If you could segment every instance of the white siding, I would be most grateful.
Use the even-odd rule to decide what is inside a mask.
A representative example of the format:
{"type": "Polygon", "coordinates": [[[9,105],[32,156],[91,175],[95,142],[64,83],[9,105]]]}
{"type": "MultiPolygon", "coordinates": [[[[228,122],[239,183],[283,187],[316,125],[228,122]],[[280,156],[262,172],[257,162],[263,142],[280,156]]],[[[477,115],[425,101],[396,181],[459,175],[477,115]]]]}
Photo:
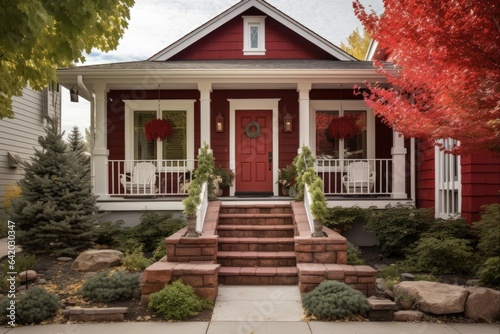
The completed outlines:
{"type": "Polygon", "coordinates": [[[14,184],[23,177],[23,170],[21,167],[13,168],[9,166],[8,157],[8,153],[19,156],[23,161],[28,161],[34,152],[34,147],[39,148],[38,137],[44,135],[44,128],[46,124],[44,113],[48,113],[53,118],[56,114],[60,123],[61,111],[61,97],[60,92],[53,92],[46,89],[41,92],[35,91],[29,88],[24,88],[22,97],[14,97],[12,102],[14,113],[14,119],[5,118],[0,120],[0,216],[3,210],[3,203],[6,186],[14,184]]]}

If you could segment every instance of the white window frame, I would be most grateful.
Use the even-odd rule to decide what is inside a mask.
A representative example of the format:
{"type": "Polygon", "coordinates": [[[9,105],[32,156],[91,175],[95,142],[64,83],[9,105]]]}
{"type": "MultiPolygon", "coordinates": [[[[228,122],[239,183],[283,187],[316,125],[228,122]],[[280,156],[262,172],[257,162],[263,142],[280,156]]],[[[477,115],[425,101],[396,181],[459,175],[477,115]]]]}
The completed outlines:
{"type": "MultiPolygon", "coordinates": [[[[311,117],[310,119],[311,125],[310,144],[312,152],[316,155],[316,112],[329,110],[334,111],[339,111],[339,117],[344,116],[344,112],[355,111],[366,111],[367,131],[367,148],[366,146],[367,159],[375,159],[375,117],[373,112],[374,111],[367,107],[364,101],[351,101],[329,100],[310,100],[311,117]]],[[[343,150],[339,150],[339,159],[345,159],[343,150]]],[[[343,145],[344,139],[340,139],[340,144],[343,145]]]]}
{"type": "Polygon", "coordinates": [[[248,56],[261,55],[265,55],[266,51],[265,46],[265,22],[266,16],[243,16],[243,30],[244,34],[243,39],[243,54],[248,56]],[[258,46],[255,48],[251,48],[251,27],[258,27],[258,46]]]}
{"type": "MultiPolygon", "coordinates": [[[[186,159],[191,161],[195,159],[194,150],[194,105],[196,100],[187,99],[185,100],[161,100],[160,104],[160,108],[158,108],[158,100],[124,100],[125,108],[125,160],[134,160],[134,111],[156,111],[157,115],[157,118],[162,118],[162,111],[173,111],[186,110],[186,159]]],[[[162,166],[162,141],[157,141],[157,155],[156,159],[158,163],[157,166],[162,166]]]]}
{"type": "MultiPolygon", "coordinates": [[[[436,145],[435,150],[435,214],[436,218],[448,219],[460,217],[461,213],[462,195],[461,172],[461,160],[459,155],[457,156],[447,153],[436,145]],[[454,173],[455,169],[457,173],[456,178],[452,180],[450,176],[455,176],[454,173]],[[448,179],[444,176],[446,172],[448,179]],[[456,203],[455,200],[455,193],[456,195],[456,203]]],[[[445,150],[451,150],[454,141],[451,139],[437,140],[443,146],[445,150]]]]}

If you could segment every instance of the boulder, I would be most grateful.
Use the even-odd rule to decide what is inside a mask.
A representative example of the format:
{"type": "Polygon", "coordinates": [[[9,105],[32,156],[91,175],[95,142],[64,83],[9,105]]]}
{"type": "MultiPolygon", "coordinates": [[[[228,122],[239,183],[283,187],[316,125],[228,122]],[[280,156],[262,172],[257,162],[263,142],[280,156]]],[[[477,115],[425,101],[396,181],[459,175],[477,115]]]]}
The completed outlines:
{"type": "Polygon", "coordinates": [[[394,313],[394,321],[407,322],[417,322],[421,320],[422,320],[423,316],[424,316],[422,312],[418,311],[408,310],[401,310],[403,311],[398,311],[394,313]]]}
{"type": "Polygon", "coordinates": [[[75,260],[72,265],[72,269],[76,271],[81,271],[85,272],[96,271],[114,266],[120,265],[124,258],[123,253],[119,251],[115,250],[87,250],[79,255],[75,260]]]}
{"type": "Polygon", "coordinates": [[[492,289],[480,287],[468,287],[470,294],[466,302],[465,311],[465,316],[476,321],[494,322],[500,320],[500,291],[492,289]]]}
{"type": "Polygon", "coordinates": [[[440,283],[424,281],[406,281],[398,284],[394,287],[397,296],[399,290],[406,290],[411,295],[415,297],[418,303],[419,309],[425,312],[438,315],[458,313],[463,313],[465,309],[465,304],[470,291],[462,287],[440,283]]]}
{"type": "Polygon", "coordinates": [[[19,275],[20,281],[23,283],[27,281],[32,281],[36,279],[37,277],[37,272],[33,270],[29,270],[19,273],[19,275]]]}

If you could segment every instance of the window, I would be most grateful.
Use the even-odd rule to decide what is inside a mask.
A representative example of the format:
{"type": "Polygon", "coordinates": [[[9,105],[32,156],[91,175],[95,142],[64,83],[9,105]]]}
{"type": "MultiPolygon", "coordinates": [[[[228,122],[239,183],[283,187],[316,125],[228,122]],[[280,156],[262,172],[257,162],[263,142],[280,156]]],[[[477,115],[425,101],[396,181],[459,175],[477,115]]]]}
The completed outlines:
{"type": "Polygon", "coordinates": [[[244,33],[243,40],[244,40],[243,51],[244,55],[265,55],[265,16],[243,16],[244,21],[244,25],[243,29],[244,33]]]}
{"type": "Polygon", "coordinates": [[[369,111],[356,101],[343,102],[344,107],[342,109],[339,101],[311,101],[314,116],[315,132],[315,137],[312,143],[318,158],[335,159],[361,159],[374,158],[374,143],[375,139],[374,128],[374,118],[373,113],[369,111]],[[359,130],[353,138],[338,139],[331,138],[327,133],[330,122],[337,120],[341,121],[343,117],[348,117],[354,120],[359,130]]]}
{"type": "Polygon", "coordinates": [[[460,160],[460,156],[453,155],[445,152],[457,144],[457,141],[452,139],[438,141],[443,145],[444,150],[440,150],[437,146],[435,150],[435,190],[436,188],[435,211],[437,217],[447,219],[451,217],[459,216],[461,212],[461,181],[460,160]]]}
{"type": "Polygon", "coordinates": [[[165,163],[166,160],[177,160],[194,159],[194,131],[193,126],[188,127],[188,124],[194,124],[194,100],[162,100],[160,111],[158,111],[158,101],[150,100],[126,100],[125,105],[125,160],[154,160],[165,162],[157,165],[168,167],[177,165],[177,163],[165,163]],[[145,134],[145,125],[150,121],[157,118],[168,119],[174,130],[171,138],[160,141],[148,141],[145,134]]]}

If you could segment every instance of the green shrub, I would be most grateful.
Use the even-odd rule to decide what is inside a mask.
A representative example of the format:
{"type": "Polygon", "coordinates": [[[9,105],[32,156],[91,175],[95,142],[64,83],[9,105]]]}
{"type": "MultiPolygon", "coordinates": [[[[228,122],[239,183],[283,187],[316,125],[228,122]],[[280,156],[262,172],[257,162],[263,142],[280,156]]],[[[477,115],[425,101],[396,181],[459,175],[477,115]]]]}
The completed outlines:
{"type": "Polygon", "coordinates": [[[412,271],[421,272],[445,274],[451,274],[466,273],[470,271],[474,252],[474,248],[470,246],[470,241],[466,239],[461,239],[453,237],[441,238],[430,236],[425,236],[420,239],[415,247],[404,262],[405,266],[412,271]]]}
{"type": "Polygon", "coordinates": [[[181,280],[177,280],[166,286],[159,292],[153,293],[149,296],[148,308],[156,312],[162,313],[165,320],[182,320],[194,316],[204,309],[208,309],[212,307],[211,303],[207,300],[201,299],[195,294],[194,289],[190,286],[183,284],[181,280]]]}
{"type": "MultiPolygon", "coordinates": [[[[16,301],[15,308],[15,322],[23,324],[37,324],[53,316],[57,311],[59,307],[59,301],[58,296],[48,292],[42,287],[37,286],[27,290],[27,292],[19,297],[16,301]]],[[[10,302],[9,298],[3,298],[0,302],[0,313],[5,318],[10,312],[7,308],[10,302]]],[[[6,319],[10,321],[10,317],[6,319]]]]}
{"type": "Polygon", "coordinates": [[[6,219],[0,219],[0,238],[4,238],[8,237],[8,220],[6,219]]]}
{"type": "Polygon", "coordinates": [[[487,259],[479,269],[477,273],[478,277],[480,281],[481,285],[487,286],[495,288],[500,288],[500,256],[492,257],[487,259]]]}
{"type": "Polygon", "coordinates": [[[119,220],[115,222],[108,221],[110,222],[105,222],[99,223],[95,225],[94,234],[96,238],[95,242],[96,244],[108,246],[108,248],[117,248],[120,244],[121,238],[123,238],[124,231],[123,226],[124,222],[123,220],[119,220]]]}
{"type": "Polygon", "coordinates": [[[347,208],[336,206],[328,209],[325,225],[331,229],[345,231],[350,229],[354,223],[360,223],[364,225],[369,219],[371,210],[369,209],[363,209],[356,206],[347,208]]]}
{"type": "Polygon", "coordinates": [[[500,204],[492,204],[484,207],[481,216],[481,220],[473,224],[473,229],[479,239],[479,242],[477,246],[478,250],[486,257],[496,257],[500,256],[500,204]]]}
{"type": "Polygon", "coordinates": [[[426,237],[430,236],[435,237],[441,239],[449,238],[451,237],[461,239],[470,239],[472,235],[470,226],[465,219],[460,218],[456,219],[449,219],[445,220],[441,219],[436,219],[431,225],[427,232],[422,233],[421,237],[426,237]]]}
{"type": "Polygon", "coordinates": [[[393,277],[399,278],[402,272],[403,273],[404,272],[403,268],[398,264],[391,264],[391,265],[384,267],[383,268],[378,270],[377,275],[377,277],[386,279],[387,278],[395,278],[393,277]]]}
{"type": "Polygon", "coordinates": [[[81,293],[85,299],[98,302],[110,302],[118,300],[123,300],[132,299],[139,291],[139,273],[127,273],[124,271],[117,271],[110,275],[109,270],[106,270],[88,279],[84,284],[81,290],[81,293]]]}
{"type": "Polygon", "coordinates": [[[3,272],[7,273],[8,272],[15,272],[20,273],[20,272],[28,270],[33,269],[36,261],[36,257],[33,255],[29,254],[22,252],[24,253],[18,253],[15,258],[15,267],[12,271],[9,267],[9,264],[6,258],[2,263],[2,266],[3,272]]]}
{"type": "Polygon", "coordinates": [[[363,294],[340,282],[327,280],[318,285],[314,290],[303,295],[302,302],[307,315],[311,315],[322,320],[332,320],[341,319],[357,315],[364,315],[369,311],[369,307],[363,294]]]}
{"type": "Polygon", "coordinates": [[[140,219],[140,224],[126,230],[127,237],[137,240],[142,245],[145,252],[152,252],[160,241],[176,232],[180,229],[185,226],[185,225],[182,219],[173,219],[171,213],[167,213],[145,212],[140,219]]]}
{"type": "Polygon", "coordinates": [[[361,250],[356,246],[349,242],[347,242],[347,264],[350,265],[360,265],[364,264],[364,260],[362,259],[361,258],[361,250]]]}
{"type": "Polygon", "coordinates": [[[154,251],[152,255],[152,258],[155,260],[153,261],[158,261],[162,259],[166,254],[166,244],[164,240],[161,240],[158,244],[154,251]]]}
{"type": "Polygon", "coordinates": [[[416,209],[412,207],[399,205],[401,206],[389,207],[383,210],[377,210],[370,218],[365,226],[366,229],[375,233],[378,239],[380,250],[386,256],[404,256],[409,249],[418,241],[422,233],[426,232],[435,221],[433,212],[428,209],[416,209]]]}
{"type": "Polygon", "coordinates": [[[126,254],[123,261],[123,266],[130,270],[135,271],[142,271],[153,263],[153,259],[150,259],[146,258],[142,250],[142,247],[140,247],[135,249],[132,253],[126,253],[126,254]]]}

